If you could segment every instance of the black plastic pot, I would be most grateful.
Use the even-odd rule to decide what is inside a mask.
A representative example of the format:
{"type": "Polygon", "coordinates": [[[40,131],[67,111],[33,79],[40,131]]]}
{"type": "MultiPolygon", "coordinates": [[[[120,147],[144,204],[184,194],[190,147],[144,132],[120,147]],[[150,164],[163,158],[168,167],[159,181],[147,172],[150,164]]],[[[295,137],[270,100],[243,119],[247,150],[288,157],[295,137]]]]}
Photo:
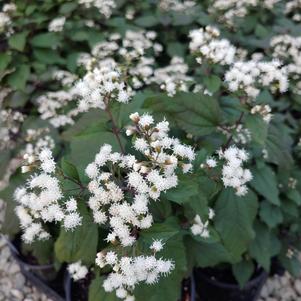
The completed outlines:
{"type": "MultiPolygon", "coordinates": [[[[195,282],[193,274],[189,279],[184,280],[185,283],[183,284],[182,295],[182,300],[180,301],[196,301],[195,282]],[[184,296],[189,296],[188,298],[184,298],[184,296]],[[189,290],[188,294],[186,294],[187,292],[187,290],[189,290]]],[[[65,285],[66,301],[79,301],[72,297],[72,291],[74,287],[75,283],[72,280],[68,272],[66,274],[65,281],[65,285]]]]}
{"type": "Polygon", "coordinates": [[[196,269],[194,273],[195,277],[196,285],[196,291],[201,301],[254,301],[258,300],[262,288],[268,276],[268,274],[264,270],[260,269],[256,275],[248,282],[242,290],[238,284],[227,283],[216,279],[214,275],[213,269],[196,269]]]}
{"type": "Polygon", "coordinates": [[[23,258],[14,242],[7,240],[6,241],[9,247],[12,255],[18,264],[23,275],[36,287],[46,295],[50,298],[55,301],[65,301],[64,280],[64,273],[65,273],[63,269],[57,273],[54,268],[54,264],[44,265],[33,265],[26,262],[23,258]],[[56,277],[54,279],[54,273],[56,277]]]}

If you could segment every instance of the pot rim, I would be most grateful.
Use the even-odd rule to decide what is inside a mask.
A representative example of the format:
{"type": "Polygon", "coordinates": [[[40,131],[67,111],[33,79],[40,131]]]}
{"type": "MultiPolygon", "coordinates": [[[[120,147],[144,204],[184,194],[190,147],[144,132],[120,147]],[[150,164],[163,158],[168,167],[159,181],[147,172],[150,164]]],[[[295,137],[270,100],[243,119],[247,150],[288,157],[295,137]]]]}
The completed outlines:
{"type": "Polygon", "coordinates": [[[213,279],[209,277],[203,272],[202,272],[200,268],[197,272],[198,276],[203,279],[212,284],[226,289],[240,289],[238,290],[244,289],[248,289],[254,285],[255,284],[260,282],[268,277],[268,273],[263,269],[261,269],[261,272],[254,278],[248,281],[243,288],[240,288],[239,284],[232,284],[224,282],[222,282],[216,279],[213,279]]]}
{"type": "Polygon", "coordinates": [[[54,267],[54,264],[42,265],[36,265],[30,264],[23,260],[19,251],[14,244],[13,241],[11,241],[5,237],[4,238],[15,260],[26,267],[32,270],[44,270],[49,269],[54,267]]]}

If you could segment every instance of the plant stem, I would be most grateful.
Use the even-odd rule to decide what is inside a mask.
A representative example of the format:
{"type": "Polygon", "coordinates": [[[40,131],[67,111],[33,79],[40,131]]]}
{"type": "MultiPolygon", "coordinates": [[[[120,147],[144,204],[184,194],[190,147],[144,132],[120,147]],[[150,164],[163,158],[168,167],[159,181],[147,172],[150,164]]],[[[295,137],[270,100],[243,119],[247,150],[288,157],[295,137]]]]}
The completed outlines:
{"type": "Polygon", "coordinates": [[[233,133],[234,133],[241,122],[244,116],[244,112],[241,112],[241,113],[238,119],[235,124],[235,127],[232,133],[225,144],[222,149],[224,150],[228,148],[229,147],[231,142],[233,138],[233,133]]]}
{"type": "Polygon", "coordinates": [[[119,145],[120,149],[123,155],[124,153],[125,155],[125,151],[123,146],[121,140],[119,133],[120,133],[120,129],[117,126],[111,111],[108,104],[107,102],[105,110],[109,117],[112,123],[112,127],[113,133],[115,136],[119,145]]]}

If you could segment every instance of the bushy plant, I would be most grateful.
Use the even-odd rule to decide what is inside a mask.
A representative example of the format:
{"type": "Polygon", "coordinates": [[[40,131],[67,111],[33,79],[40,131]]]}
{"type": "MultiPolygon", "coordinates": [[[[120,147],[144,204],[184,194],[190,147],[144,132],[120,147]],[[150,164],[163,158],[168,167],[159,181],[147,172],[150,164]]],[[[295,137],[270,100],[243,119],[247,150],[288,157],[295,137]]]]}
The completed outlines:
{"type": "Polygon", "coordinates": [[[89,300],[112,300],[116,297],[127,300],[178,300],[182,279],[190,275],[194,267],[230,266],[239,284],[243,286],[260,266],[269,272],[272,258],[276,257],[291,274],[298,275],[300,266],[297,257],[299,247],[301,190],[300,182],[300,72],[300,1],[265,0],[221,1],[180,1],[176,0],[138,1],[88,0],[70,1],[50,0],[40,1],[17,1],[2,5],[0,15],[1,129],[1,174],[7,175],[13,161],[19,167],[10,178],[9,187],[0,193],[7,203],[6,218],[2,231],[13,236],[21,231],[24,252],[31,252],[41,264],[51,259],[57,265],[68,263],[68,270],[76,282],[91,273],[93,279],[89,288],[89,300]]]}

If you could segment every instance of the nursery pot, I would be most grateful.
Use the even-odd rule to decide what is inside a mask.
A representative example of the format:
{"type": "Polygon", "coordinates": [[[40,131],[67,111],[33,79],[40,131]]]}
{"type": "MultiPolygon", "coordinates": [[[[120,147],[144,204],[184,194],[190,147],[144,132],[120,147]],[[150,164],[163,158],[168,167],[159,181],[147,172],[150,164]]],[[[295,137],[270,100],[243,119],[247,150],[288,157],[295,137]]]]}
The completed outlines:
{"type": "MultiPolygon", "coordinates": [[[[246,283],[246,285],[241,289],[238,284],[235,283],[233,277],[221,277],[221,273],[227,273],[216,269],[211,269],[196,269],[195,272],[196,290],[200,300],[205,301],[255,301],[259,298],[261,290],[268,276],[268,275],[263,269],[259,269],[252,279],[246,283]],[[227,278],[231,281],[223,280],[227,278]]],[[[228,269],[228,274],[232,274],[228,269]]]]}
{"type": "Polygon", "coordinates": [[[49,297],[56,301],[66,301],[62,296],[64,296],[64,292],[63,283],[64,282],[63,277],[64,272],[62,269],[58,274],[55,270],[53,264],[43,265],[37,265],[29,264],[22,255],[19,250],[18,245],[16,241],[12,241],[6,240],[7,243],[13,257],[18,264],[23,275],[35,286],[41,291],[49,297]]]}
{"type": "Polygon", "coordinates": [[[51,281],[55,279],[57,274],[56,270],[54,269],[54,265],[52,264],[41,265],[28,263],[25,257],[21,254],[19,246],[19,242],[18,239],[16,239],[12,241],[7,240],[7,243],[10,249],[11,253],[14,258],[18,263],[19,264],[22,271],[29,271],[35,274],[40,278],[46,281],[51,281]]]}
{"type": "MultiPolygon", "coordinates": [[[[195,283],[194,276],[193,274],[189,279],[185,279],[183,282],[182,287],[182,297],[180,301],[196,301],[195,283]]],[[[73,282],[68,271],[66,271],[64,284],[66,301],[80,301],[75,297],[73,296],[74,292],[74,290],[79,289],[76,287],[76,283],[73,282]]]]}

